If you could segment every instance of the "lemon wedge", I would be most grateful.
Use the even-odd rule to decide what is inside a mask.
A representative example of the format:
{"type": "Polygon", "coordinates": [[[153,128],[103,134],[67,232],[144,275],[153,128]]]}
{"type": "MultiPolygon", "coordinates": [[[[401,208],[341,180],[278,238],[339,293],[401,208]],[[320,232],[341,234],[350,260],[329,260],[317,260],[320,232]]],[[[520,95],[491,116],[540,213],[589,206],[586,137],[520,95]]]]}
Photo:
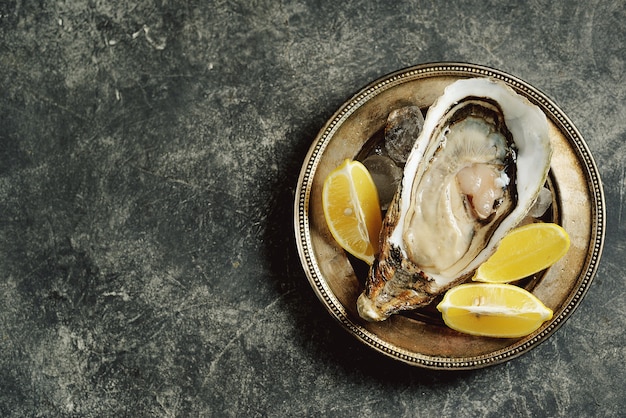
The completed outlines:
{"type": "Polygon", "coordinates": [[[470,283],[457,286],[447,291],[443,299],[437,306],[447,326],[457,331],[473,335],[503,338],[513,338],[525,336],[535,331],[546,321],[552,318],[553,312],[531,293],[515,285],[491,283],[470,283]]]}
{"type": "Polygon", "coordinates": [[[382,222],[382,215],[377,190],[374,182],[366,167],[358,161],[346,159],[342,164],[330,173],[324,182],[322,192],[322,204],[325,218],[330,231],[333,237],[341,247],[351,254],[371,265],[378,250],[378,240],[382,222]]]}
{"type": "Polygon", "coordinates": [[[566,231],[559,225],[552,223],[533,223],[514,229],[504,237],[495,253],[484,263],[478,268],[473,279],[474,281],[494,283],[507,283],[527,277],[552,265],[567,253],[570,246],[570,238],[566,231]]]}

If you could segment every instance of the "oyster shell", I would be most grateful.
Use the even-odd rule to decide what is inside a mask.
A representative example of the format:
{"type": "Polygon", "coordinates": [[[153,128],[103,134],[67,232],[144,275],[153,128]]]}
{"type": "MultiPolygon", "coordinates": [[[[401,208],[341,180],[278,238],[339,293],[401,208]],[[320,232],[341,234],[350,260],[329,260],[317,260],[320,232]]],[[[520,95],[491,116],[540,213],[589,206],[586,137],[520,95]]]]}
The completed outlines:
{"type": "Polygon", "coordinates": [[[380,321],[399,311],[413,309],[426,305],[438,295],[469,277],[495,250],[501,239],[526,216],[546,181],[552,152],[549,140],[547,120],[541,110],[500,81],[483,78],[458,80],[446,88],[443,95],[431,106],[426,115],[424,126],[407,159],[401,182],[383,222],[380,238],[380,252],[370,269],[364,291],[358,299],[357,305],[360,316],[370,321],[380,321]]]}

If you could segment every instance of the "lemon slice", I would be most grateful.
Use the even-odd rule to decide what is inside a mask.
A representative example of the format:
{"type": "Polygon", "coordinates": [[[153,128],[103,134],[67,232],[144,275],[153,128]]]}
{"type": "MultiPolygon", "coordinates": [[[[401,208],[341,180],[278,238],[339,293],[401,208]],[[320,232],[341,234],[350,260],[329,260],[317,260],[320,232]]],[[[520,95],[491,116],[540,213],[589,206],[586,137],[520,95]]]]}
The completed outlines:
{"type": "Polygon", "coordinates": [[[533,223],[515,229],[503,238],[496,252],[484,263],[478,268],[472,280],[476,281],[494,283],[504,283],[518,280],[538,272],[552,265],[566,254],[570,246],[570,238],[566,231],[559,225],[552,223],[533,223]]]}
{"type": "Polygon", "coordinates": [[[376,187],[370,174],[364,165],[357,161],[346,159],[343,163],[328,175],[324,182],[322,192],[322,202],[325,218],[332,236],[342,248],[359,259],[371,264],[378,249],[378,240],[382,222],[382,216],[376,187]]]}
{"type": "Polygon", "coordinates": [[[522,337],[531,333],[538,329],[542,323],[552,318],[553,312],[531,293],[515,285],[490,283],[470,283],[457,286],[449,290],[436,308],[442,313],[444,322],[452,329],[465,333],[473,335],[506,338],[522,337]]]}

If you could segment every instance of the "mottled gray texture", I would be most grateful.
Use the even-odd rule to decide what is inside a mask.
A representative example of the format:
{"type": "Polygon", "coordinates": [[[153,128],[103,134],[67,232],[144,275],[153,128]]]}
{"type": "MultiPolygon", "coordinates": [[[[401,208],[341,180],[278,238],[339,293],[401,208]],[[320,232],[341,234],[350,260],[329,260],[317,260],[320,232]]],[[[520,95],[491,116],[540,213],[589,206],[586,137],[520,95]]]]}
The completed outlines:
{"type": "Polygon", "coordinates": [[[142,1],[6,1],[0,4],[0,416],[8,416],[468,416],[620,416],[625,409],[626,304],[624,294],[626,207],[624,201],[626,157],[626,7],[623,1],[436,2],[346,1],[142,1]],[[545,343],[518,359],[480,371],[442,374],[415,369],[379,356],[349,336],[326,312],[310,288],[297,257],[292,230],[292,196],[301,164],[315,134],[344,100],[373,79],[406,66],[439,60],[479,62],[519,76],[547,94],[566,112],[585,137],[603,175],[608,210],[606,244],[598,274],[581,306],[562,328],[545,343]]]}

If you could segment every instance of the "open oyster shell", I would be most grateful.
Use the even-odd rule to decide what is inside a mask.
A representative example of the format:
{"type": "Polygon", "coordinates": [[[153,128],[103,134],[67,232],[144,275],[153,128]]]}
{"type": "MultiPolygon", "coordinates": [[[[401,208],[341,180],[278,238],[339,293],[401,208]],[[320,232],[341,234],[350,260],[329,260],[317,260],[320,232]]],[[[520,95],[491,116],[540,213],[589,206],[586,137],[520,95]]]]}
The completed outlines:
{"type": "Polygon", "coordinates": [[[547,177],[552,152],[549,140],[547,119],[541,110],[500,81],[484,78],[459,80],[447,87],[442,96],[428,109],[423,128],[407,159],[401,182],[384,220],[380,238],[380,251],[369,272],[365,289],[357,301],[358,312],[366,320],[380,321],[399,311],[414,309],[426,305],[438,295],[469,277],[496,249],[501,239],[525,217],[534,203],[547,177]]]}

